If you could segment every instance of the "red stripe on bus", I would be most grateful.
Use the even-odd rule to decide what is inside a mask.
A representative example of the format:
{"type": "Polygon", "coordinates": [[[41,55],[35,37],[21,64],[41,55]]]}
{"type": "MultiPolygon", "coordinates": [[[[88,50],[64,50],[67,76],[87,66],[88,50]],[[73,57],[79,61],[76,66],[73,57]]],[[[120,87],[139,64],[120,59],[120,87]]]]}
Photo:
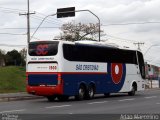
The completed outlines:
{"type": "Polygon", "coordinates": [[[58,72],[26,72],[26,74],[58,74],[58,72]]]}
{"type": "Polygon", "coordinates": [[[25,72],[28,74],[60,74],[58,73],[63,74],[107,74],[107,72],[25,72]]]}
{"type": "Polygon", "coordinates": [[[58,73],[65,74],[107,74],[107,72],[60,72],[58,73]]]}

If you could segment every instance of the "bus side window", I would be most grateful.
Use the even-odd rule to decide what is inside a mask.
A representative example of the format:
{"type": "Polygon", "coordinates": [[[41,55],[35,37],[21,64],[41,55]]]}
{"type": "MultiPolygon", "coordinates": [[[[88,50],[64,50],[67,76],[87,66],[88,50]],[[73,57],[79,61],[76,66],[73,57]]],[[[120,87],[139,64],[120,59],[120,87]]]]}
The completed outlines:
{"type": "Polygon", "coordinates": [[[140,71],[142,78],[145,79],[145,68],[144,61],[142,53],[138,52],[138,59],[140,71]]]}

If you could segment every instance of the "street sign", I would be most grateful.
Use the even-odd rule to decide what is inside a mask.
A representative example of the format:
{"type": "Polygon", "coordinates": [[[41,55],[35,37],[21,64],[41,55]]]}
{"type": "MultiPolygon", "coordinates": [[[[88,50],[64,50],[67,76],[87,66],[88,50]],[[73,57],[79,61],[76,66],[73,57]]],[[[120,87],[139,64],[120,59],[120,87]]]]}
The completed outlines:
{"type": "Polygon", "coordinates": [[[70,7],[66,8],[61,8],[57,9],[57,18],[70,17],[76,16],[75,15],[75,7],[70,7]]]}

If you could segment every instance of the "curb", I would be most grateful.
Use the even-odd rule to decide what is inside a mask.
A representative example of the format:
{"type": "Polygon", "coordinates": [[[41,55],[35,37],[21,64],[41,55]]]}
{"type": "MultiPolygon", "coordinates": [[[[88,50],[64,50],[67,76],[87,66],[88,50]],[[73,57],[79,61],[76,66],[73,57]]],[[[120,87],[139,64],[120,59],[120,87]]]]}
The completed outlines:
{"type": "Polygon", "coordinates": [[[7,97],[9,96],[0,97],[0,102],[4,102],[15,101],[28,100],[41,99],[45,97],[41,96],[29,96],[25,95],[27,96],[13,96],[9,97],[11,96],[7,97]]]}
{"type": "Polygon", "coordinates": [[[160,90],[160,88],[147,88],[144,90],[160,90]]]}

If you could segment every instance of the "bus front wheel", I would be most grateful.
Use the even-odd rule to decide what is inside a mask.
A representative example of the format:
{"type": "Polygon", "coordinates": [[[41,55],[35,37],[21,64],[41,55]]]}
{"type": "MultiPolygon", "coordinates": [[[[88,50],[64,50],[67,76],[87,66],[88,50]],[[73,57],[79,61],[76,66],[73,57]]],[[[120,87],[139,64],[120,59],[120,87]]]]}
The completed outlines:
{"type": "Polygon", "coordinates": [[[47,96],[48,101],[53,102],[55,100],[56,96],[47,96]]]}
{"type": "Polygon", "coordinates": [[[128,93],[129,96],[134,96],[136,91],[136,87],[137,86],[133,85],[131,91],[129,92],[128,93]]]}
{"type": "Polygon", "coordinates": [[[67,101],[69,98],[69,96],[65,95],[64,95],[57,96],[58,100],[61,101],[67,101]]]}

